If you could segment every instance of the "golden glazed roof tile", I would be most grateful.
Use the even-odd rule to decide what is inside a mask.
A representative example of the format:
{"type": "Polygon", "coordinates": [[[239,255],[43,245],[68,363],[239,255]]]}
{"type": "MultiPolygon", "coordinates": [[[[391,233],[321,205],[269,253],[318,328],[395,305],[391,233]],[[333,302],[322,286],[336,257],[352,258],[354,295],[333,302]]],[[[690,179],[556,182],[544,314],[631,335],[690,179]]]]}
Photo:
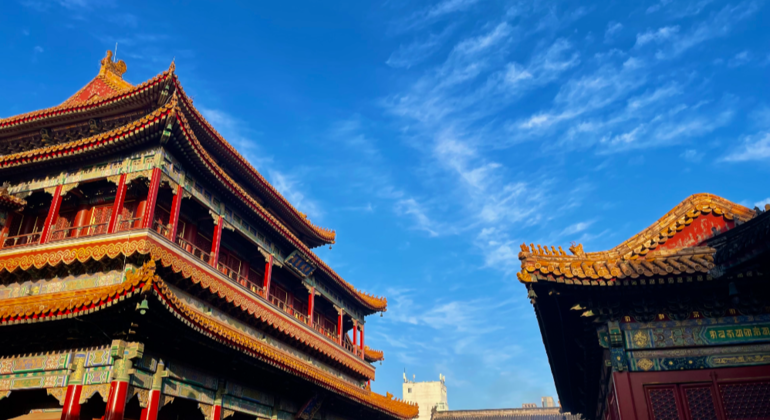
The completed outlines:
{"type": "Polygon", "coordinates": [[[705,245],[705,240],[722,231],[732,228],[736,222],[741,223],[754,218],[755,212],[745,207],[711,194],[696,194],[689,197],[648,228],[609,251],[585,253],[581,244],[573,244],[569,249],[572,255],[568,255],[561,247],[556,248],[522,244],[519,258],[522,263],[522,270],[518,274],[519,281],[526,283],[542,280],[580,284],[606,285],[617,280],[656,277],[686,274],[706,274],[714,265],[713,255],[715,250],[705,245]]]}
{"type": "Polygon", "coordinates": [[[372,349],[368,346],[364,346],[364,353],[365,359],[369,362],[375,362],[384,360],[384,352],[381,350],[376,350],[372,349]]]}

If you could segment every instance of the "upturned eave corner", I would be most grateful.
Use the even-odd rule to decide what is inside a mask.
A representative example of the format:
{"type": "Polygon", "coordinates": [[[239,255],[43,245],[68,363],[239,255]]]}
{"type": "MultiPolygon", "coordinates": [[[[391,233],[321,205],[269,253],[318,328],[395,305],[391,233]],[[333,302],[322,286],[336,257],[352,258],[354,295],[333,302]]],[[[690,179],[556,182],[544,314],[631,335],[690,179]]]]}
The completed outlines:
{"type": "Polygon", "coordinates": [[[516,275],[521,283],[535,282],[538,278],[568,283],[606,285],[624,279],[646,278],[663,275],[694,274],[707,275],[710,269],[714,267],[714,249],[706,245],[707,239],[724,230],[752,219],[757,213],[753,210],[712,194],[701,193],[691,195],[647,228],[610,250],[597,252],[584,252],[582,244],[573,244],[569,247],[570,255],[560,247],[522,244],[518,256],[521,262],[521,271],[516,275]],[[693,239],[692,234],[679,234],[700,218],[704,218],[701,223],[711,225],[711,231],[702,233],[698,238],[693,239]]]}

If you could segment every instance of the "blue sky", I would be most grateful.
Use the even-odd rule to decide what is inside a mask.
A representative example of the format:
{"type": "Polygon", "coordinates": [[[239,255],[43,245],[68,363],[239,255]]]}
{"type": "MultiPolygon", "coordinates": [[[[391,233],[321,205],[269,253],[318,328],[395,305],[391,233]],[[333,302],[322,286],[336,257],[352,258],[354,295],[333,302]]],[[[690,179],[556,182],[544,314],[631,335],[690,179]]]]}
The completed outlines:
{"type": "Polygon", "coordinates": [[[385,351],[386,361],[378,370],[374,390],[400,395],[403,369],[420,380],[436,380],[446,374],[450,409],[513,407],[556,393],[531,304],[515,276],[521,242],[568,246],[571,241],[582,242],[587,250],[607,250],[646,227],[690,194],[707,191],[750,206],[770,201],[766,182],[770,157],[770,6],[763,1],[531,2],[465,0],[312,2],[133,2],[129,5],[97,0],[23,1],[5,3],[0,16],[0,118],[59,104],[97,74],[99,60],[119,42],[118,57],[128,63],[127,80],[137,84],[165,70],[174,57],[181,82],[207,117],[269,180],[316,223],[337,230],[338,244],[318,251],[343,276],[361,289],[388,297],[390,306],[384,317],[373,317],[367,322],[366,344],[385,351]]]}

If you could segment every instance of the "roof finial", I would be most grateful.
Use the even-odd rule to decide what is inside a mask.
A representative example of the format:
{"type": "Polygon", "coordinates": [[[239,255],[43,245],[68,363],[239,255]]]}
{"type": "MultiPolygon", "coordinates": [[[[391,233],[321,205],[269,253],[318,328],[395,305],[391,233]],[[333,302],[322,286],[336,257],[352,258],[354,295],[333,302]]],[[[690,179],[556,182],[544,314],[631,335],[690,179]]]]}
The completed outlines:
{"type": "Polygon", "coordinates": [[[175,55],[173,59],[172,57],[172,61],[170,65],[169,70],[170,73],[175,71],[175,55]]]}
{"type": "Polygon", "coordinates": [[[123,75],[127,69],[126,63],[122,60],[118,61],[113,61],[113,51],[108,50],[105,57],[101,61],[101,67],[99,75],[104,76],[111,75],[116,76],[121,79],[123,75]]]}

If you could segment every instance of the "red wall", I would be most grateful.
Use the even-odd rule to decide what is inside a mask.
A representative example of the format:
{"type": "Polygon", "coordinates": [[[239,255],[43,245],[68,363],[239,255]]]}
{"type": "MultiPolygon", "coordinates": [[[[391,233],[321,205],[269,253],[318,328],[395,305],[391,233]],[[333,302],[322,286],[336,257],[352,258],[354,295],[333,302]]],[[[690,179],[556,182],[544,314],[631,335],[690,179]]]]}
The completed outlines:
{"type": "MultiPolygon", "coordinates": [[[[672,419],[691,420],[711,419],[718,420],[761,419],[770,419],[770,366],[749,367],[662,372],[626,372],[613,374],[614,396],[617,402],[620,420],[668,420],[672,419]]],[[[605,418],[614,418],[613,413],[605,413],[605,418]]],[[[612,411],[614,404],[608,404],[607,409],[612,411]]]]}

